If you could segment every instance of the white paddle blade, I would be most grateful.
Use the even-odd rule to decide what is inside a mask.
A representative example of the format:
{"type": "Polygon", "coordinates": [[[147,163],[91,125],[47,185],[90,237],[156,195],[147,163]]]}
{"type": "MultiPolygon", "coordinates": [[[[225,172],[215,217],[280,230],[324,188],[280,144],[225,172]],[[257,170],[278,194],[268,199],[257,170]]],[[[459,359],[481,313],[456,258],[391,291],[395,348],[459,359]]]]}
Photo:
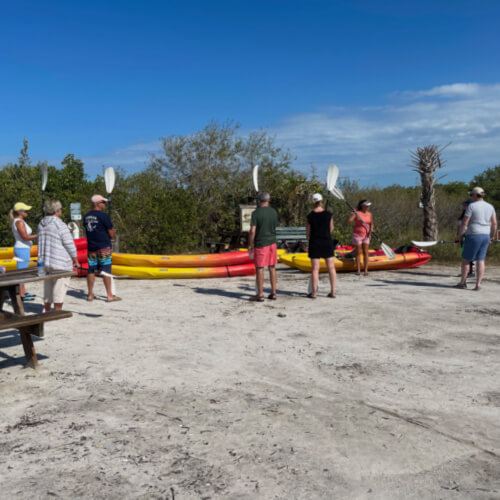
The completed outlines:
{"type": "Polygon", "coordinates": [[[436,245],[439,242],[437,241],[416,241],[412,240],[411,243],[415,246],[424,248],[436,245]]]}
{"type": "Polygon", "coordinates": [[[329,189],[329,190],[334,197],[340,200],[345,200],[344,196],[342,192],[338,187],[334,186],[333,187],[329,189]]]}
{"type": "Polygon", "coordinates": [[[104,175],[105,183],[106,190],[108,194],[112,193],[114,187],[115,181],[115,172],[113,168],[114,167],[108,167],[105,171],[104,175]]]}
{"type": "Polygon", "coordinates": [[[385,255],[391,260],[395,259],[396,255],[392,249],[385,243],[381,243],[381,248],[385,255]]]}
{"type": "Polygon", "coordinates": [[[258,172],[259,166],[257,165],[256,164],[253,168],[253,182],[255,190],[258,194],[259,191],[258,182],[258,172]]]}
{"type": "Polygon", "coordinates": [[[48,179],[48,168],[46,164],[42,165],[42,191],[45,191],[48,179]]]}
{"type": "Polygon", "coordinates": [[[327,180],[326,182],[328,191],[335,187],[339,174],[339,170],[337,166],[335,164],[331,164],[329,167],[327,174],[327,180]]]}

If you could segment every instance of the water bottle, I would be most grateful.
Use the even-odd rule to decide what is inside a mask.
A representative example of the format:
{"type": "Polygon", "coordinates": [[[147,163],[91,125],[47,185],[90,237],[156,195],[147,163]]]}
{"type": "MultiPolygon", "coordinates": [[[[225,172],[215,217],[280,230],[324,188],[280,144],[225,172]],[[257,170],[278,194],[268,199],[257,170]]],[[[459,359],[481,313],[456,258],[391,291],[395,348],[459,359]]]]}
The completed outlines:
{"type": "Polygon", "coordinates": [[[44,262],[38,260],[37,265],[38,276],[45,276],[46,274],[46,270],[44,264],[44,262]]]}

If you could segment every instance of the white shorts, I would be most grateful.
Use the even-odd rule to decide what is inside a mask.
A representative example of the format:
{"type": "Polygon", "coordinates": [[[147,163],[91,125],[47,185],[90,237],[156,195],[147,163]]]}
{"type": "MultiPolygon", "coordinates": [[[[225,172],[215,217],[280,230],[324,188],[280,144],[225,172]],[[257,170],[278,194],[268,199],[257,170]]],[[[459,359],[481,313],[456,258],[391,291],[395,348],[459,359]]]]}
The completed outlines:
{"type": "Polygon", "coordinates": [[[44,303],[63,303],[70,281],[71,277],[64,277],[57,279],[48,279],[44,281],[44,303]]]}

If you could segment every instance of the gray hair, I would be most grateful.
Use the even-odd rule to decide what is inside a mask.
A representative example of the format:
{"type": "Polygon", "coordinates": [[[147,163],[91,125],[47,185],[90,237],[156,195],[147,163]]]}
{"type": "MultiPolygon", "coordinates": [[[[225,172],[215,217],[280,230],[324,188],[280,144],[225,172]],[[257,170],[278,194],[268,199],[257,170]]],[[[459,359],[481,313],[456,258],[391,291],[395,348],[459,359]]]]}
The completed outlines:
{"type": "Polygon", "coordinates": [[[270,194],[267,192],[263,192],[259,193],[259,200],[262,202],[269,202],[271,198],[270,194]]]}
{"type": "Polygon", "coordinates": [[[62,205],[60,201],[58,200],[46,200],[44,204],[44,211],[45,215],[54,215],[57,211],[62,209],[62,205]]]}

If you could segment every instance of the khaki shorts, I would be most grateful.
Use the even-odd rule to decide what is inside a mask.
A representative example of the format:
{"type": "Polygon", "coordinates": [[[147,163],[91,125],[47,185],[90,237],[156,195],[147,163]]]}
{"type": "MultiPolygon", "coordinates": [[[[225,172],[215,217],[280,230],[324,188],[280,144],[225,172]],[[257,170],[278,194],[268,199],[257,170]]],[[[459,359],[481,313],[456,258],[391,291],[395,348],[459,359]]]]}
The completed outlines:
{"type": "Polygon", "coordinates": [[[44,281],[44,303],[63,303],[70,281],[71,277],[63,277],[65,278],[53,279],[44,281]]]}

